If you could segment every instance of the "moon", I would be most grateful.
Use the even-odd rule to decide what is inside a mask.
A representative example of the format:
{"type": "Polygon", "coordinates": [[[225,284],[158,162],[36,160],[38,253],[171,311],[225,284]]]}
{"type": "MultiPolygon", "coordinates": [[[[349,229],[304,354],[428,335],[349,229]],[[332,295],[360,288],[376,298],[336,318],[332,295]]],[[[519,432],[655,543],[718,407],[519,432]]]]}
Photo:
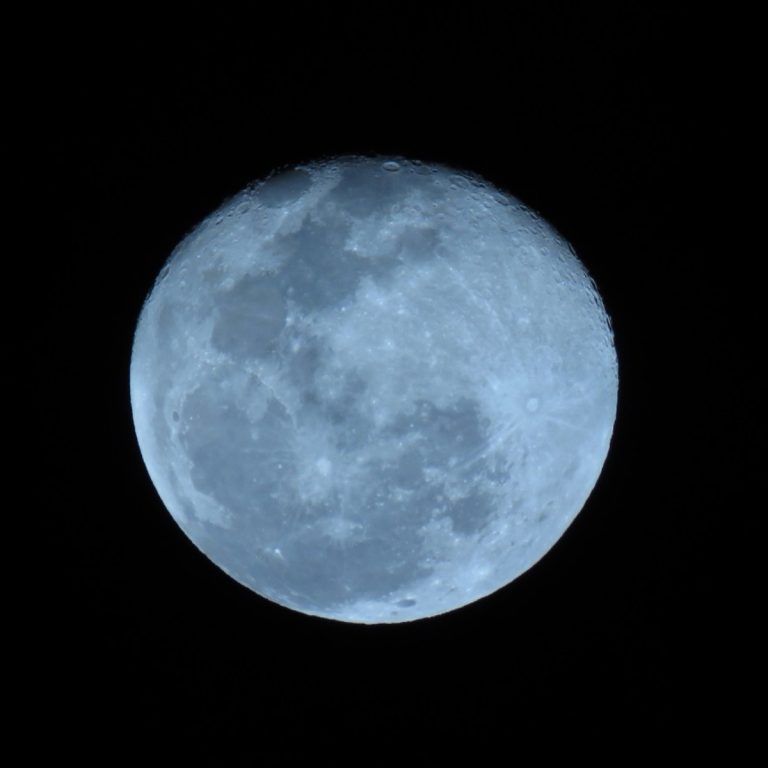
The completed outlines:
{"type": "Polygon", "coordinates": [[[343,621],[373,624],[411,621],[451,611],[497,591],[534,565],[559,539],[583,507],[597,480],[609,450],[617,406],[618,370],[611,325],[595,285],[568,243],[533,210],[473,173],[399,157],[344,156],[286,168],[246,188],[205,219],[175,248],[142,308],[135,333],[130,370],[131,411],[142,456],[158,494],[181,529],[207,557],[237,581],[271,601],[302,613],[343,621]]]}

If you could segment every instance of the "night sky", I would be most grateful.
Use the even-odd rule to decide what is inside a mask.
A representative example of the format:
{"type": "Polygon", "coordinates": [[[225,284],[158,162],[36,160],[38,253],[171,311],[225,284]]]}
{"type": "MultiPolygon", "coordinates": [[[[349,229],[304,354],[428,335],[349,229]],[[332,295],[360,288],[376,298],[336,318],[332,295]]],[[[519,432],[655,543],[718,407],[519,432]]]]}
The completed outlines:
{"type": "Polygon", "coordinates": [[[756,538],[757,509],[746,491],[758,465],[745,402],[756,390],[757,375],[735,310],[745,303],[741,284],[701,248],[708,180],[701,164],[702,123],[719,84],[692,11],[615,10],[610,13],[475,9],[472,3],[447,3],[425,9],[380,4],[352,14],[296,7],[261,17],[214,12],[161,24],[155,19],[96,19],[96,33],[75,16],[52,19],[40,49],[34,94],[42,193],[58,203],[41,235],[42,316],[29,343],[38,350],[33,388],[47,474],[29,490],[46,566],[28,581],[32,626],[25,711],[43,742],[67,753],[104,743],[139,747],[161,740],[212,751],[229,744],[244,765],[345,751],[355,743],[360,766],[410,745],[430,763],[443,751],[486,746],[514,759],[519,745],[623,744],[632,745],[746,743],[755,732],[758,714],[744,703],[751,687],[759,600],[746,544],[756,538]],[[235,583],[195,549],[165,510],[145,470],[132,427],[128,383],[132,335],[143,300],[172,248],[201,218],[248,183],[283,165],[341,153],[396,154],[473,170],[535,208],[571,242],[600,290],[613,324],[619,363],[619,408],[611,450],[594,492],[573,525],[542,561],[502,591],[451,614],[410,624],[364,627],[308,617],[274,605],[235,583]]]}

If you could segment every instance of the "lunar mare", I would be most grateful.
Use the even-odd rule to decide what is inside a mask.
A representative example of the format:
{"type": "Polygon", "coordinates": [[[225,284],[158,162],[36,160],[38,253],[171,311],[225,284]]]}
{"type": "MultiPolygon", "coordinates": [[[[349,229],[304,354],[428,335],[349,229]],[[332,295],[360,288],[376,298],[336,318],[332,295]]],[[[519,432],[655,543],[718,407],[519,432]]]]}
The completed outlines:
{"type": "Polygon", "coordinates": [[[472,174],[397,158],[345,157],[294,167],[248,187],[203,221],[175,249],[141,310],[129,371],[135,431],[151,480],[174,519],[201,551],[236,580],[270,600],[304,613],[345,621],[371,623],[408,621],[451,611],[500,589],[533,565],[555,544],[589,498],[608,452],[617,405],[617,364],[610,324],[594,284],[567,242],[524,204],[472,174]]]}

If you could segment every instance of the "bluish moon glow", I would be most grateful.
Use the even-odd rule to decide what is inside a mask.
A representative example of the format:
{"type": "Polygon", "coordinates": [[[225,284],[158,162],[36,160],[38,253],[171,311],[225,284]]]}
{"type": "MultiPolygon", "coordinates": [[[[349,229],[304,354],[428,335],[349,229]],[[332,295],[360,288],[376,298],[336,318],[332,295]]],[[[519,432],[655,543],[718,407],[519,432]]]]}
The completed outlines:
{"type": "Polygon", "coordinates": [[[496,591],[528,569],[555,544],[587,500],[607,456],[617,406],[617,365],[610,325],[596,288],[569,245],[546,223],[517,200],[471,174],[396,158],[345,157],[292,168],[245,189],[202,222],[175,250],[140,313],[131,362],[131,397],[137,437],[149,474],[169,512],[197,547],[232,577],[264,597],[300,612],[346,621],[371,623],[408,621],[449,611],[496,591]]]}

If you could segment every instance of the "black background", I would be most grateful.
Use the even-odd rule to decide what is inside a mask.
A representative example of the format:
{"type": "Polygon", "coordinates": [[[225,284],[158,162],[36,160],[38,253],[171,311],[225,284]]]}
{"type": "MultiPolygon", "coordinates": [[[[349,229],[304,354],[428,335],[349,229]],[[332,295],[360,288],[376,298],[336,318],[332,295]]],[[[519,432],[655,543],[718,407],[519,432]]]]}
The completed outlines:
{"type": "Polygon", "coordinates": [[[582,739],[596,745],[617,739],[631,749],[674,741],[684,745],[745,744],[757,724],[749,697],[756,593],[742,548],[755,533],[756,512],[744,490],[756,464],[742,406],[756,384],[756,369],[744,364],[745,343],[733,310],[742,299],[695,234],[704,224],[701,123],[713,104],[714,56],[691,9],[648,12],[623,3],[620,11],[489,10],[449,3],[424,9],[384,4],[346,13],[296,6],[283,16],[212,13],[160,25],[157,19],[63,18],[49,28],[37,92],[44,195],[57,201],[44,251],[45,309],[38,416],[50,480],[36,488],[47,569],[36,595],[28,714],[54,745],[142,745],[161,739],[205,749],[233,746],[248,764],[318,749],[339,752],[362,739],[361,764],[388,750],[501,747],[510,758],[529,743],[546,752],[582,739]],[[132,334],[145,295],[174,245],[222,200],[276,167],[333,153],[403,154],[469,169],[507,189],[537,210],[570,240],[596,281],[613,322],[620,367],[619,411],[610,456],[588,504],[558,544],[540,563],[501,592],[448,615],[408,625],[364,627],[310,618],[269,603],[230,580],[192,546],[165,511],[143,466],[131,423],[128,376],[132,334]]]}

